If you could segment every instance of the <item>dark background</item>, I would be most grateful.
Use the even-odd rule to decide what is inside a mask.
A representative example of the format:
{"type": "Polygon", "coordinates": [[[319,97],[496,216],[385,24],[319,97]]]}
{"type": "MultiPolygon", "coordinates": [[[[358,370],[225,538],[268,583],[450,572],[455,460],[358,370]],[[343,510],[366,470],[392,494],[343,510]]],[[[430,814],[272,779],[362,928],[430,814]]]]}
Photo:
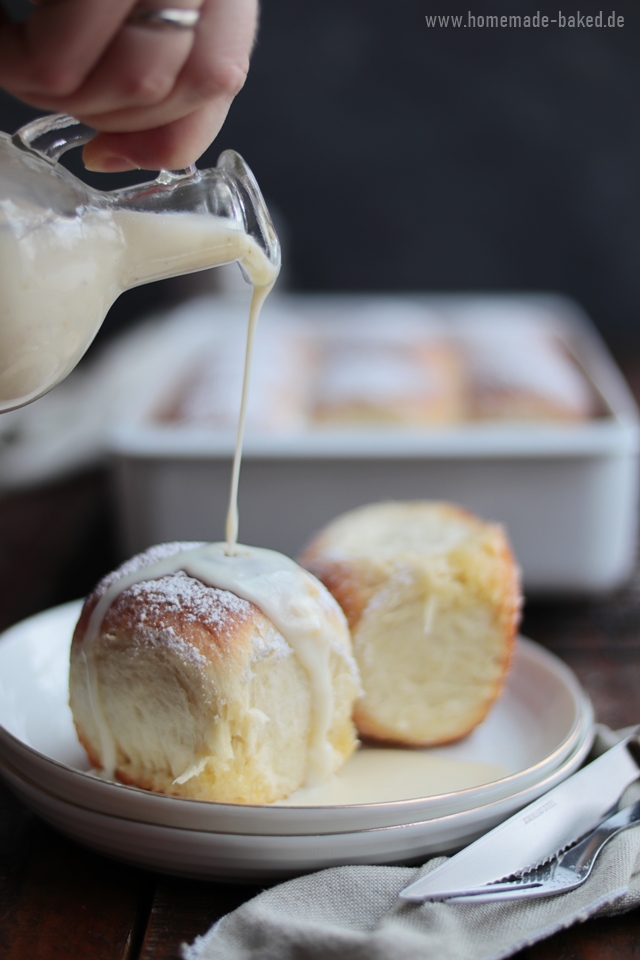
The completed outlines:
{"type": "MultiPolygon", "coordinates": [[[[212,165],[221,149],[232,146],[245,156],[284,226],[290,286],[306,290],[557,290],[577,298],[586,308],[617,353],[640,349],[640,121],[640,2],[540,2],[536,0],[304,0],[263,0],[261,29],[248,82],[232,108],[224,129],[199,165],[212,165]],[[470,11],[474,14],[598,13],[623,15],[624,28],[427,28],[424,16],[470,11]]],[[[166,282],[127,293],[113,309],[107,324],[112,330],[133,315],[180,295],[184,287],[166,282]]],[[[11,131],[37,113],[4,94],[0,100],[0,127],[11,131]]],[[[85,175],[95,184],[113,186],[125,180],[85,175]]],[[[21,0],[5,0],[16,10],[27,5],[21,0]]]]}

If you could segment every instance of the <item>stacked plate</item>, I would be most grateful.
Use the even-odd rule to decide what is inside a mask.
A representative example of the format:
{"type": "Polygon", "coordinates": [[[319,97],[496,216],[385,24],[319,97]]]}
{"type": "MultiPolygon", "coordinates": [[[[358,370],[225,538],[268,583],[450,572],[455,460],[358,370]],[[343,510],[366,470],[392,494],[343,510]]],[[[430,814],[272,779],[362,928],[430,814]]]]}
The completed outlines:
{"type": "Polygon", "coordinates": [[[411,863],[466,845],[577,770],[589,752],[593,734],[592,706],[572,673],[560,660],[530,641],[520,638],[505,690],[485,721],[464,742],[428,751],[454,768],[482,769],[483,764],[501,766],[504,776],[463,789],[435,792],[425,777],[424,796],[338,806],[246,806],[173,798],[102,780],[92,770],[76,738],[68,702],[67,676],[70,639],[81,605],[78,601],[37,615],[7,631],[0,641],[0,773],[19,796],[43,818],[72,837],[105,854],[146,867],[198,878],[270,879],[346,863],[411,863]]]}

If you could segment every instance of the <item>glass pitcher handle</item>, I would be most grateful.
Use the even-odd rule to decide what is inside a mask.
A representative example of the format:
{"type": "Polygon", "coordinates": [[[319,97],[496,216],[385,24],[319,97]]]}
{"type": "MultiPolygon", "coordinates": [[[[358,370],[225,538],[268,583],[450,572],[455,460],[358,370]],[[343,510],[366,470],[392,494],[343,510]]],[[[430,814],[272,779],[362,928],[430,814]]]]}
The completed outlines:
{"type": "MultiPolygon", "coordinates": [[[[39,118],[20,128],[12,137],[12,144],[21,149],[36,153],[54,163],[68,150],[86,144],[97,134],[96,130],[69,115],[63,114],[55,114],[39,118]]],[[[192,176],[198,172],[194,164],[185,169],[170,171],[161,171],[157,179],[163,183],[170,183],[178,179],[184,179],[192,176]]]]}
{"type": "Polygon", "coordinates": [[[18,148],[36,153],[54,162],[65,152],[71,148],[85,144],[96,135],[96,130],[68,115],[62,114],[55,114],[36,119],[22,127],[12,136],[12,143],[18,148]]]}

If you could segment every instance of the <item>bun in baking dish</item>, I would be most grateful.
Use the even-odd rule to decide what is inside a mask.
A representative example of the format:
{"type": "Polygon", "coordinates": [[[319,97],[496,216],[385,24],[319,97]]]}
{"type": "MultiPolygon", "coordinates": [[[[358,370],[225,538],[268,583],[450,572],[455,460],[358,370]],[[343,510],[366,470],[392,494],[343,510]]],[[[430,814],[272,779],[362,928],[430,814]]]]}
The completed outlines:
{"type": "Polygon", "coordinates": [[[443,339],[423,337],[414,341],[392,336],[377,337],[366,328],[360,337],[327,339],[321,348],[312,411],[314,422],[324,425],[343,426],[397,425],[419,427],[456,422],[462,418],[464,406],[464,386],[462,365],[452,346],[443,339]]]}
{"type": "Polygon", "coordinates": [[[327,586],[346,612],[365,694],[356,703],[354,718],[359,732],[365,736],[407,745],[436,745],[464,737],[483,719],[501,690],[512,652],[521,603],[518,571],[501,526],[484,522],[455,505],[438,502],[385,502],[362,507],[338,517],[318,534],[299,560],[327,586]]]}
{"type": "Polygon", "coordinates": [[[470,384],[470,401],[469,418],[474,419],[507,419],[525,421],[582,421],[598,414],[599,406],[594,389],[560,337],[557,329],[543,309],[494,303],[490,305],[475,304],[461,309],[458,319],[458,341],[467,366],[470,384]]]}
{"type": "MultiPolygon", "coordinates": [[[[138,555],[101,581],[86,602],[74,634],[70,670],[70,703],[78,735],[95,767],[105,767],[105,735],[113,742],[116,777],[124,783],[178,796],[235,803],[269,803],[288,795],[306,782],[312,723],[312,692],[310,678],[289,643],[257,606],[226,590],[209,586],[181,570],[127,586],[110,604],[89,650],[86,641],[91,615],[103,594],[120,578],[176,554],[203,545],[173,543],[158,546],[138,555]],[[99,704],[92,701],[89,659],[93,659],[99,704]]],[[[346,622],[340,608],[320,584],[301,571],[301,576],[311,584],[309,591],[291,602],[319,605],[332,630],[327,662],[331,688],[327,736],[331,773],[351,754],[357,742],[351,716],[359,685],[346,622]]]]}

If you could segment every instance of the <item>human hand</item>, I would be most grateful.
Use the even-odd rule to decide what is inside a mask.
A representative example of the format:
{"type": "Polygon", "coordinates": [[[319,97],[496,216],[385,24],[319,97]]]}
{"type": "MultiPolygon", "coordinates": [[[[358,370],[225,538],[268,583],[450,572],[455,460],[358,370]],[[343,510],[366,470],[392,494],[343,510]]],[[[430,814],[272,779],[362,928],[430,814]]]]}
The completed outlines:
{"type": "MultiPolygon", "coordinates": [[[[257,21],[257,0],[168,0],[167,6],[201,10],[195,29],[179,29],[128,20],[137,0],[43,0],[24,24],[12,23],[0,12],[0,85],[22,100],[40,108],[68,113],[100,131],[84,148],[83,159],[88,169],[107,172],[135,169],[179,169],[192,164],[209,145],[222,126],[232,100],[244,84],[257,21]]],[[[159,0],[144,1],[143,7],[160,6],[159,0]]]]}

